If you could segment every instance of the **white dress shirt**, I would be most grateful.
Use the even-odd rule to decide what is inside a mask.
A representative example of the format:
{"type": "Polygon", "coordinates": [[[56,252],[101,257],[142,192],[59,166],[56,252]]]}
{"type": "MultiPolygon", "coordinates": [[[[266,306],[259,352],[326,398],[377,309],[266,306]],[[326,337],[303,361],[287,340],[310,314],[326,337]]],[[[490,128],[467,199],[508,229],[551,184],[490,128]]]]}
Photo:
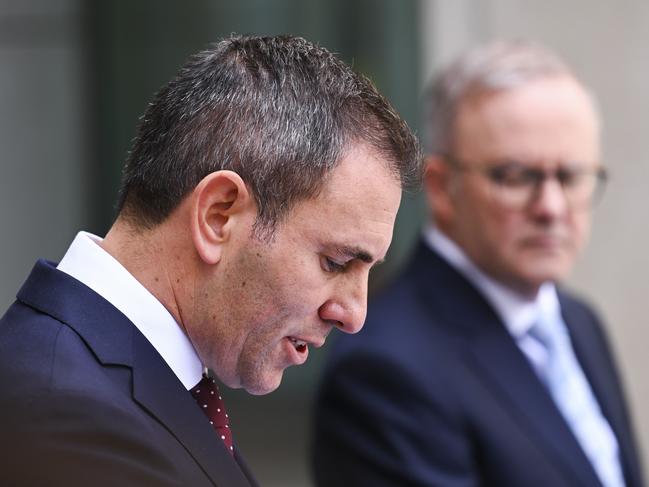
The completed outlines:
{"type": "Polygon", "coordinates": [[[114,258],[99,245],[101,238],[86,232],[79,232],[70,246],[57,268],[83,283],[112,304],[130,320],[156,349],[187,390],[195,386],[201,379],[203,368],[199,357],[190,341],[168,310],[132,275],[114,258]]]}

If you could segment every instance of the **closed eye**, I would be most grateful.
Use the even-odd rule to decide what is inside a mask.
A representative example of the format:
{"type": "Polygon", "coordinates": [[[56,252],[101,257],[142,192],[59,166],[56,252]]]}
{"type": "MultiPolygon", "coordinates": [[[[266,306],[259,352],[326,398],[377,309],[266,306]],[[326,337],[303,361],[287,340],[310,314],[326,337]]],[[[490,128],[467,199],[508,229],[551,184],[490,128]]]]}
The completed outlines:
{"type": "Polygon", "coordinates": [[[577,186],[581,184],[588,179],[588,173],[584,173],[583,171],[563,169],[559,169],[556,174],[557,178],[563,187],[572,187],[577,186]]]}
{"type": "Polygon", "coordinates": [[[340,272],[344,271],[346,267],[346,263],[341,263],[337,262],[329,257],[322,257],[322,263],[323,269],[327,272],[340,272]]]}
{"type": "Polygon", "coordinates": [[[522,167],[520,164],[511,163],[493,167],[487,169],[487,173],[490,179],[496,183],[503,186],[515,187],[526,186],[539,183],[537,182],[543,179],[544,173],[535,169],[522,167]]]}

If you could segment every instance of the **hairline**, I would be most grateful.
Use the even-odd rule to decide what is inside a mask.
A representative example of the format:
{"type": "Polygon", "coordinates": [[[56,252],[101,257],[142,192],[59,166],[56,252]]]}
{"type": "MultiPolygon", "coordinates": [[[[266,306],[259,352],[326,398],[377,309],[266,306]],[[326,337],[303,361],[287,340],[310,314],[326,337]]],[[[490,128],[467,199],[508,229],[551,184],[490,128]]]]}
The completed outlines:
{"type": "Polygon", "coordinates": [[[590,104],[599,128],[602,121],[599,104],[593,92],[574,72],[567,63],[552,51],[534,42],[519,39],[507,41],[493,41],[469,51],[444,68],[428,85],[424,95],[425,106],[423,123],[424,129],[423,145],[425,153],[441,155],[452,150],[457,136],[457,119],[461,109],[473,101],[522,88],[537,81],[560,77],[571,79],[582,89],[590,104]],[[507,56],[521,56],[522,54],[531,56],[533,61],[528,64],[520,62],[508,65],[507,56]],[[443,101],[448,107],[434,106],[434,90],[444,88],[443,101]],[[447,117],[441,124],[435,120],[442,117],[447,117]],[[439,134],[446,134],[445,140],[435,140],[443,138],[439,134]],[[499,49],[506,52],[506,56],[499,53],[499,49]],[[437,108],[437,113],[433,113],[433,108],[437,108]],[[478,69],[475,65],[484,64],[478,69]]]}

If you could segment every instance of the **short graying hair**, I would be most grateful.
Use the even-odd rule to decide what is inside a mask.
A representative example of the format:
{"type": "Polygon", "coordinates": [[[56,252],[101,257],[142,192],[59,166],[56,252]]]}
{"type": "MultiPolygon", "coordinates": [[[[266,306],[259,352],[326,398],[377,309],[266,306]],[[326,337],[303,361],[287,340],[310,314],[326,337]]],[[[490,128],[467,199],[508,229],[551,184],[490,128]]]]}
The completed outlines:
{"type": "Polygon", "coordinates": [[[574,73],[558,56],[541,45],[525,40],[504,41],[500,40],[488,43],[467,52],[441,71],[431,84],[425,93],[424,148],[428,154],[446,154],[453,151],[455,120],[459,108],[463,101],[487,93],[511,89],[541,78],[563,75],[574,77],[574,73]]]}
{"type": "Polygon", "coordinates": [[[299,37],[285,36],[266,37],[234,35],[193,56],[172,80],[159,91],[143,116],[133,147],[124,169],[118,209],[121,216],[140,228],[150,228],[164,221],[185,196],[207,175],[218,170],[231,170],[238,173],[251,190],[258,207],[255,229],[271,236],[276,225],[298,201],[314,197],[349,149],[357,143],[366,144],[386,161],[386,167],[404,187],[418,184],[421,172],[421,154],[418,142],[406,123],[367,78],[357,73],[330,52],[299,37]]]}

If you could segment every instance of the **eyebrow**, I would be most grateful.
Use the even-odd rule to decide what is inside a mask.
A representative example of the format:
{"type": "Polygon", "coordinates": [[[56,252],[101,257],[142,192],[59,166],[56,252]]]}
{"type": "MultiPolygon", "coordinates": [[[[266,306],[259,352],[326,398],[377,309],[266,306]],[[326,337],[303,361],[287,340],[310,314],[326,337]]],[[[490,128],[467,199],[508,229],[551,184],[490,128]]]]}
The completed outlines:
{"type": "Polygon", "coordinates": [[[374,257],[370,253],[359,247],[342,245],[344,246],[335,246],[335,252],[341,255],[351,259],[357,259],[361,261],[366,263],[370,263],[374,262],[374,266],[381,263],[385,260],[383,259],[377,260],[376,263],[374,257]]]}

